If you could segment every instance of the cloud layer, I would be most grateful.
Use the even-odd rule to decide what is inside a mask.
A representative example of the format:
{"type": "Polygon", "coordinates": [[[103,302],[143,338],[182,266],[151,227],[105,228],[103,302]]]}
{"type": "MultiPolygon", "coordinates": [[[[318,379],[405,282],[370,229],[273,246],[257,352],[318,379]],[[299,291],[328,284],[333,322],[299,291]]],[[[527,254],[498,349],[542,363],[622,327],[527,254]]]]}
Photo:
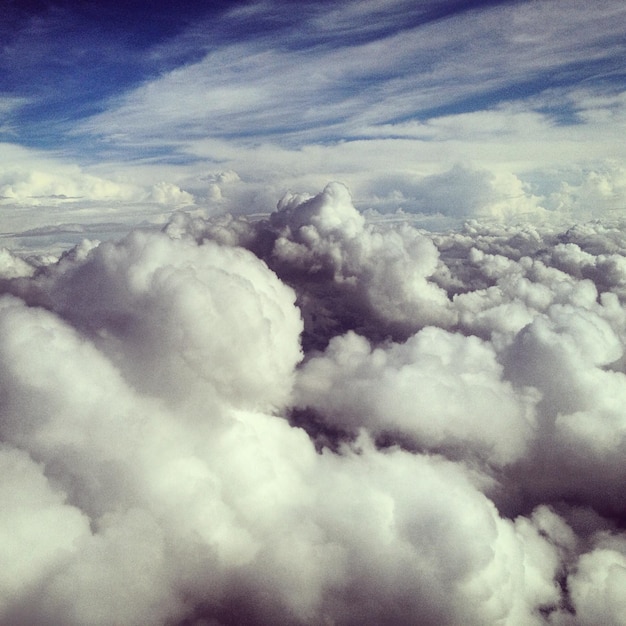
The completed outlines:
{"type": "Polygon", "coordinates": [[[0,536],[0,623],[85,625],[140,624],[530,624],[624,624],[626,553],[625,447],[624,292],[626,241],[619,225],[593,223],[567,230],[470,224],[462,231],[427,233],[405,222],[367,221],[354,207],[348,189],[335,182],[314,196],[288,194],[266,220],[177,214],[161,232],[137,231],[114,243],[83,242],[56,261],[35,265],[3,252],[0,309],[0,462],[2,469],[0,536]]]}
{"type": "Polygon", "coordinates": [[[471,217],[503,221],[592,219],[626,209],[624,128],[626,105],[623,74],[625,8],[619,0],[608,0],[599,7],[575,0],[453,3],[428,0],[417,4],[400,0],[382,2],[299,2],[297,12],[284,0],[248,0],[244,2],[180,3],[174,13],[166,3],[132,3],[122,9],[102,5],[40,2],[37,6],[11,5],[0,23],[6,45],[0,52],[0,197],[5,235],[35,228],[114,221],[134,226],[145,221],[161,225],[172,208],[187,205],[206,216],[221,213],[266,213],[288,189],[315,193],[330,180],[343,180],[350,188],[360,211],[415,213],[427,227],[442,228],[471,217]]]}
{"type": "Polygon", "coordinates": [[[626,311],[626,180],[623,3],[547,2],[301,2],[253,1],[223,3],[131,4],[11,3],[0,20],[0,203],[3,244],[0,263],[0,624],[44,626],[164,626],[425,624],[593,626],[626,624],[626,311]]]}

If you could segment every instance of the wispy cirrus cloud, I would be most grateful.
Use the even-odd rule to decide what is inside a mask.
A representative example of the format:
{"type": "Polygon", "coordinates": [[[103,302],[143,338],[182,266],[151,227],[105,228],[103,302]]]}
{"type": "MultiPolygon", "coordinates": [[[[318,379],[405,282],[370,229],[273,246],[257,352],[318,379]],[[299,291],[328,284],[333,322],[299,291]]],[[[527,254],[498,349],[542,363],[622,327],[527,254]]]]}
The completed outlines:
{"type": "MultiPolygon", "coordinates": [[[[270,27],[268,33],[256,34],[211,50],[198,62],[177,69],[123,96],[110,110],[89,119],[82,128],[91,133],[118,136],[122,127],[139,142],[145,137],[165,139],[175,128],[180,138],[204,135],[252,141],[269,137],[279,143],[301,143],[366,136],[383,124],[392,126],[410,120],[424,120],[448,114],[487,109],[500,103],[520,101],[549,89],[601,81],[619,69],[624,47],[621,35],[626,12],[615,4],[594,12],[584,5],[555,3],[537,6],[526,4],[480,8],[412,26],[410,17],[396,16],[395,29],[368,29],[365,37],[335,26],[352,20],[357,7],[350,5],[321,16],[319,6],[314,15],[274,27],[279,40],[272,38],[272,13],[264,4],[231,13],[230,21],[249,20],[254,7],[254,16],[270,27]]],[[[374,22],[381,8],[359,4],[359,24],[374,22]]],[[[565,97],[550,112],[565,116],[572,108],[565,97]]],[[[195,27],[191,39],[197,47],[200,27],[195,27]]]]}
{"type": "MultiPolygon", "coordinates": [[[[509,214],[569,205],[550,200],[562,192],[563,183],[585,185],[583,172],[615,172],[626,163],[626,149],[619,138],[625,124],[623,58],[626,11],[620,1],[591,7],[579,1],[453,3],[449,2],[304,2],[295,11],[290,3],[271,0],[260,2],[218,3],[203,12],[183,5],[169,26],[161,23],[169,13],[159,4],[141,32],[138,8],[125,10],[113,19],[110,7],[72,12],[66,5],[23,19],[0,59],[11,70],[5,79],[7,103],[4,128],[6,141],[40,149],[67,162],[75,162],[88,175],[139,185],[147,198],[154,185],[167,182],[194,196],[198,205],[210,211],[268,212],[287,189],[317,190],[332,179],[348,183],[360,208],[457,214],[443,203],[466,207],[460,213],[473,215],[463,197],[451,198],[449,192],[424,204],[433,189],[429,176],[457,179],[454,172],[473,171],[500,191],[476,212],[489,214],[509,200],[524,197],[504,211],[509,214]],[[216,190],[214,181],[227,171],[237,172],[237,181],[216,190]],[[413,192],[424,181],[430,191],[413,192]],[[38,72],[47,78],[37,83],[38,72]]],[[[29,178],[26,170],[15,182],[29,178]]]]}

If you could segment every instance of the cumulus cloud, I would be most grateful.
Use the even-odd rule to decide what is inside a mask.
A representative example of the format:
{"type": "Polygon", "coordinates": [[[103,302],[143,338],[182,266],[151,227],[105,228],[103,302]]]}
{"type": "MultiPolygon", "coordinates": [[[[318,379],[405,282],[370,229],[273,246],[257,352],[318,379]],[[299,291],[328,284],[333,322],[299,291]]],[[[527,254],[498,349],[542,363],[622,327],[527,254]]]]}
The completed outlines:
{"type": "Polygon", "coordinates": [[[380,212],[397,211],[400,206],[404,212],[423,214],[437,214],[458,219],[477,218],[495,218],[501,220],[512,219],[516,221],[531,213],[545,220],[546,211],[542,204],[542,198],[533,194],[529,186],[511,172],[495,172],[457,164],[447,171],[429,175],[390,175],[373,180],[368,185],[367,192],[372,207],[380,212]]]}
{"type": "Polygon", "coordinates": [[[148,200],[164,205],[176,207],[195,204],[193,195],[188,192],[182,190],[176,185],[162,181],[152,186],[148,200]]]}
{"type": "MultiPolygon", "coordinates": [[[[0,623],[84,625],[143,624],[475,624],[624,624],[625,522],[626,382],[624,288],[626,241],[620,224],[591,223],[566,230],[534,226],[516,228],[472,221],[461,231],[429,233],[404,222],[366,220],[355,208],[346,186],[333,182],[317,195],[287,193],[264,219],[177,212],[162,232],[138,230],[115,242],[84,241],[55,260],[34,262],[5,251],[0,256],[0,464],[2,471],[0,533],[0,623]]],[[[226,187],[237,179],[226,175],[213,183],[226,187]]]]}
{"type": "Polygon", "coordinates": [[[333,339],[324,354],[307,361],[298,379],[298,403],[324,413],[333,424],[349,431],[363,427],[380,437],[405,436],[404,442],[418,449],[445,450],[452,456],[478,453],[494,464],[509,463],[523,456],[533,432],[533,398],[516,392],[508,382],[503,380],[502,369],[491,346],[474,337],[466,337],[433,327],[426,327],[404,343],[373,348],[367,340],[351,332],[333,339]],[[445,404],[437,400],[446,397],[445,404]]]}
{"type": "Polygon", "coordinates": [[[83,200],[117,200],[128,201],[137,200],[139,190],[131,185],[118,183],[81,172],[77,167],[66,166],[60,170],[47,169],[32,169],[16,171],[6,170],[0,173],[0,201],[4,204],[23,204],[27,205],[58,204],[83,200]]]}
{"type": "Polygon", "coordinates": [[[106,351],[139,390],[150,391],[168,388],[171,397],[188,396],[187,386],[203,386],[246,406],[271,406],[283,397],[294,366],[300,357],[299,336],[301,329],[300,314],[293,305],[294,293],[248,252],[239,248],[222,248],[210,241],[200,247],[186,240],[173,240],[163,235],[137,232],[118,243],[107,243],[94,247],[87,242],[65,257],[44,276],[38,276],[26,289],[24,296],[29,302],[42,303],[67,319],[106,351]],[[230,317],[233,310],[239,311],[237,317],[230,317]]]}
{"type": "Polygon", "coordinates": [[[32,265],[13,253],[9,250],[5,248],[0,248],[0,279],[9,279],[24,276],[30,276],[34,273],[35,269],[32,265]]]}
{"type": "MultiPolygon", "coordinates": [[[[332,183],[321,193],[311,198],[294,195],[285,196],[267,222],[258,223],[256,231],[262,235],[248,244],[281,276],[305,286],[302,305],[305,315],[309,316],[307,302],[328,297],[328,288],[332,289],[331,297],[337,300],[325,322],[334,326],[334,335],[339,328],[361,328],[365,333],[405,335],[425,324],[434,322],[446,326],[455,321],[450,301],[444,290],[431,279],[438,269],[438,251],[430,240],[412,227],[376,228],[366,224],[362,215],[354,207],[348,190],[342,184],[332,183]],[[324,282],[320,292],[320,278],[331,278],[324,282]]],[[[324,315],[324,309],[315,302],[309,317],[324,315]]]]}
{"type": "Polygon", "coordinates": [[[128,204],[145,201],[167,206],[171,208],[194,204],[194,195],[180,189],[177,185],[161,181],[153,185],[148,191],[136,184],[105,179],[82,171],[77,167],[54,168],[51,164],[49,168],[38,170],[7,171],[0,173],[0,202],[5,205],[48,206],[64,205],[69,203],[120,202],[128,204]]]}
{"type": "MultiPolygon", "coordinates": [[[[6,158],[0,166],[0,203],[3,215],[2,236],[33,237],[53,233],[93,229],[97,225],[102,233],[110,233],[123,223],[125,232],[140,223],[157,223],[160,227],[168,218],[172,210],[179,208],[197,209],[195,194],[171,180],[171,170],[163,180],[163,172],[157,168],[147,173],[139,168],[122,172],[114,167],[104,171],[79,165],[52,153],[2,143],[2,150],[6,158]]],[[[13,241],[11,247],[19,247],[19,241],[13,241]]]]}
{"type": "Polygon", "coordinates": [[[574,170],[564,177],[559,187],[550,193],[547,201],[554,210],[565,211],[575,214],[590,215],[618,210],[623,210],[626,206],[626,170],[615,162],[605,162],[601,167],[591,168],[581,171],[574,170]]]}
{"type": "Polygon", "coordinates": [[[576,572],[568,577],[568,584],[572,590],[572,601],[581,624],[603,623],[616,625],[623,623],[624,610],[626,609],[626,595],[624,591],[626,580],[626,546],[623,540],[607,534],[602,534],[597,538],[593,549],[581,556],[576,572]]]}
{"type": "Polygon", "coordinates": [[[179,236],[186,232],[200,240],[208,237],[226,243],[245,246],[266,262],[287,284],[298,285],[299,304],[305,318],[305,334],[313,340],[323,339],[324,326],[330,335],[337,334],[338,329],[359,328],[365,333],[380,336],[390,333],[404,336],[430,321],[449,326],[456,319],[447,294],[432,278],[438,270],[438,251],[427,237],[409,226],[398,228],[373,228],[354,207],[348,188],[339,183],[332,183],[316,196],[288,193],[280,201],[275,212],[253,224],[243,219],[228,217],[207,222],[179,214],[166,228],[166,232],[179,236]],[[332,305],[323,304],[326,299],[334,301],[332,305]]]}

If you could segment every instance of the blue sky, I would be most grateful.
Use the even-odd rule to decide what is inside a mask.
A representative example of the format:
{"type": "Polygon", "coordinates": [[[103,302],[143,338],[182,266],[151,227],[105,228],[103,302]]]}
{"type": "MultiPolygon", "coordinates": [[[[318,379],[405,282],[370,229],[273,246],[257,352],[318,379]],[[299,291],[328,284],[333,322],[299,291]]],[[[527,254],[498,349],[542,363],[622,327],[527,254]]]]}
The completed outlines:
{"type": "Polygon", "coordinates": [[[331,179],[348,184],[359,208],[461,217],[518,218],[531,214],[591,217],[626,206],[624,127],[626,118],[626,7],[619,1],[538,0],[531,2],[480,2],[376,0],[329,2],[262,0],[235,2],[48,2],[7,2],[0,25],[3,44],[0,56],[0,193],[7,229],[100,218],[99,208],[117,207],[119,219],[127,220],[186,206],[205,213],[270,211],[286,189],[315,193],[331,179]]]}

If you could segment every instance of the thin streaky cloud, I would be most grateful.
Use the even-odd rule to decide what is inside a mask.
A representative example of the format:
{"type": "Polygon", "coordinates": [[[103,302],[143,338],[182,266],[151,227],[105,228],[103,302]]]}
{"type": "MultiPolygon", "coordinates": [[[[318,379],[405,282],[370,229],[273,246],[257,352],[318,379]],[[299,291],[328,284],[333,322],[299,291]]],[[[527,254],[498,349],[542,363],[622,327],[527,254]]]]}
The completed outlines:
{"type": "Polygon", "coordinates": [[[615,15],[595,16],[594,24],[575,40],[565,42],[563,35],[590,15],[577,7],[565,16],[550,14],[531,22],[527,10],[512,8],[513,17],[500,7],[398,32],[378,40],[354,44],[348,39],[329,49],[303,45],[298,51],[266,46],[263,40],[232,44],[207,54],[203,60],[170,73],[124,96],[113,108],[84,122],[83,130],[96,134],[116,133],[125,125],[141,142],[142,128],[152,138],[176,126],[178,136],[209,135],[247,139],[270,136],[295,141],[299,130],[319,129],[320,139],[345,138],[354,117],[366,117],[372,126],[429,117],[530,97],[552,85],[567,85],[574,81],[588,83],[617,70],[618,59],[622,58],[624,45],[606,28],[615,15]],[[549,24],[557,20],[564,22],[557,28],[549,24]],[[543,32],[531,34],[531,27],[543,32]]]}
{"type": "MultiPolygon", "coordinates": [[[[417,178],[454,171],[455,165],[487,171],[532,186],[528,173],[547,164],[555,171],[605,170],[609,160],[622,161],[624,149],[618,138],[624,123],[624,59],[626,12],[623,3],[611,1],[592,6],[579,1],[507,2],[307,2],[265,1],[213,3],[203,9],[185,3],[175,12],[163,3],[155,4],[149,17],[140,2],[119,11],[105,3],[41,5],[40,11],[20,12],[0,57],[0,65],[6,69],[0,84],[5,103],[1,126],[4,142],[33,149],[33,163],[55,157],[111,182],[146,185],[144,197],[151,197],[152,186],[167,182],[194,196],[197,205],[220,211],[242,200],[249,211],[269,211],[283,192],[301,185],[312,194],[333,178],[347,182],[364,208],[377,206],[378,195],[368,196],[367,176],[374,171],[393,180],[406,175],[411,183],[395,195],[404,199],[417,178]],[[206,182],[224,171],[236,171],[241,194],[229,189],[207,188],[206,182]]],[[[27,173],[14,174],[8,163],[0,164],[0,183],[8,189],[18,184],[27,198],[27,173]]],[[[532,197],[549,197],[562,184],[555,178],[547,188],[532,188],[532,197]]],[[[53,195],[74,197],[71,190],[53,195]]]]}

